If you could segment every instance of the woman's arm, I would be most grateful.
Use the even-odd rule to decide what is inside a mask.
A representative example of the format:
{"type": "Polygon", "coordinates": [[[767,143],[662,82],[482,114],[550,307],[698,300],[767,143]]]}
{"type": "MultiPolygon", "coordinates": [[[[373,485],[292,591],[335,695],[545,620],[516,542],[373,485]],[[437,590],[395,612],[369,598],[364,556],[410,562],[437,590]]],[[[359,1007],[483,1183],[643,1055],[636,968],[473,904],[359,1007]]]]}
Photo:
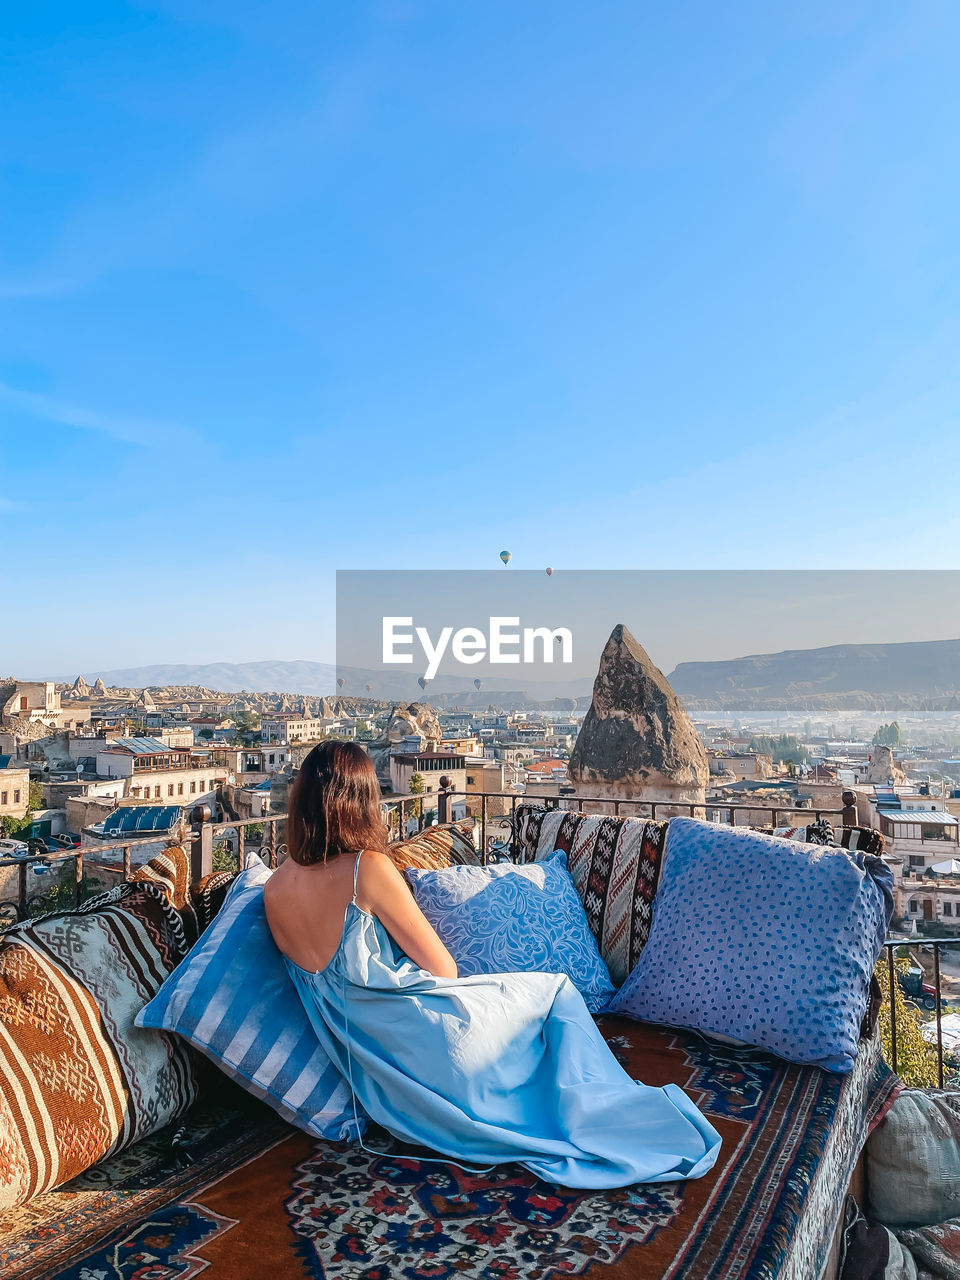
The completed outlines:
{"type": "Polygon", "coordinates": [[[371,850],[365,852],[361,860],[358,881],[358,901],[361,906],[377,916],[397,944],[416,965],[437,977],[456,978],[458,974],[456,963],[430,923],[419,908],[402,874],[387,855],[371,850]]]}

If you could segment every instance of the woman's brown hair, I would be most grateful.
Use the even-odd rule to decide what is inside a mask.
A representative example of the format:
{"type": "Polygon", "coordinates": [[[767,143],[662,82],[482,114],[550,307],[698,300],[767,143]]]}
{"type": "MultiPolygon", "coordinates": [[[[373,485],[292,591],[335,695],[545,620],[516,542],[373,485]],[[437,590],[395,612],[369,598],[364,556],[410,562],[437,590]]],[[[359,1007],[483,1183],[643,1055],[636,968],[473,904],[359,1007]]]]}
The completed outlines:
{"type": "Polygon", "coordinates": [[[286,830],[289,857],[301,865],[311,865],[345,852],[358,852],[363,849],[386,850],[387,832],[380,810],[381,790],[374,767],[367,753],[358,744],[342,741],[327,741],[313,748],[304,760],[290,794],[286,830]]]}

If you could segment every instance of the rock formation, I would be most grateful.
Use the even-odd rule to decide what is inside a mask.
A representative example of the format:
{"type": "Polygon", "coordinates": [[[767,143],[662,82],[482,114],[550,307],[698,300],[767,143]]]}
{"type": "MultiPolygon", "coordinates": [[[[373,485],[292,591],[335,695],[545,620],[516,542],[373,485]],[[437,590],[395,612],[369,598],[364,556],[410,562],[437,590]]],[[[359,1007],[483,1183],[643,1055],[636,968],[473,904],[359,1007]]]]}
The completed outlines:
{"type": "MultiPolygon", "coordinates": [[[[617,799],[636,799],[703,804],[709,773],[705,750],[687,712],[665,678],[625,626],[616,625],[602,653],[591,703],[569,761],[568,774],[578,795],[617,799]]],[[[668,809],[657,813],[667,817],[668,809]]]]}
{"type": "Polygon", "coordinates": [[[390,789],[390,755],[398,749],[403,738],[417,734],[424,739],[426,749],[437,749],[442,736],[442,731],[436,711],[430,704],[417,702],[394,706],[390,719],[383,733],[369,745],[368,752],[375,766],[382,786],[390,789]]]}
{"type": "Polygon", "coordinates": [[[82,675],[78,675],[70,690],[70,695],[76,699],[84,699],[88,697],[90,693],[90,689],[82,675]]]}
{"type": "Polygon", "coordinates": [[[103,697],[107,696],[107,688],[102,678],[98,677],[94,684],[93,691],[96,696],[103,697]]]}
{"type": "Polygon", "coordinates": [[[867,765],[863,778],[863,782],[883,785],[891,782],[898,785],[906,781],[906,774],[899,764],[895,761],[891,747],[887,745],[875,745],[872,750],[870,760],[867,765]]]}

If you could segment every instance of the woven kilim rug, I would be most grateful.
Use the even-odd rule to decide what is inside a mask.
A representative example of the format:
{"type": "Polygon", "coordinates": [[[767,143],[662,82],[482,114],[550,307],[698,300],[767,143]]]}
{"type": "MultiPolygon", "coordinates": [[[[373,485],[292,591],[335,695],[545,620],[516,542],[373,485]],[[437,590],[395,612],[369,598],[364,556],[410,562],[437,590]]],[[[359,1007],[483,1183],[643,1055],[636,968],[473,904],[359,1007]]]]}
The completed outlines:
{"type": "Polygon", "coordinates": [[[608,1017],[600,1022],[612,1049],[634,1076],[652,1084],[679,1083],[698,1102],[723,1137],[718,1165],[703,1179],[596,1193],[557,1190],[511,1164],[477,1177],[447,1165],[426,1164],[374,1128],[366,1142],[386,1154],[372,1155],[355,1147],[316,1141],[278,1121],[265,1107],[218,1080],[213,1100],[195,1105],[178,1144],[169,1130],[0,1221],[0,1273],[8,1280],[192,1280],[329,1280],[549,1280],[579,1276],[627,1280],[807,1280],[820,1275],[856,1157],[871,1126],[886,1112],[900,1083],[879,1061],[876,1045],[864,1042],[855,1072],[844,1078],[786,1064],[757,1052],[720,1049],[690,1035],[608,1017]]]}

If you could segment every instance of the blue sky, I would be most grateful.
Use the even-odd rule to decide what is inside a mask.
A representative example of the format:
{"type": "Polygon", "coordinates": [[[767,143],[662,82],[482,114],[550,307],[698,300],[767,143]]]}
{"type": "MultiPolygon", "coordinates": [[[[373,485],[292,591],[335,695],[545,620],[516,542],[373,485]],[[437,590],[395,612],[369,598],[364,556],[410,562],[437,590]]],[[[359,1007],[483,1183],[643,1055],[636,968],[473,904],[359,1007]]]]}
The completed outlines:
{"type": "Polygon", "coordinates": [[[333,571],[338,568],[489,568],[508,546],[518,568],[954,567],[958,542],[958,273],[960,10],[950,3],[683,4],[309,1],[38,4],[11,10],[4,22],[0,312],[0,669],[35,674],[154,662],[333,657],[333,571]]]}

